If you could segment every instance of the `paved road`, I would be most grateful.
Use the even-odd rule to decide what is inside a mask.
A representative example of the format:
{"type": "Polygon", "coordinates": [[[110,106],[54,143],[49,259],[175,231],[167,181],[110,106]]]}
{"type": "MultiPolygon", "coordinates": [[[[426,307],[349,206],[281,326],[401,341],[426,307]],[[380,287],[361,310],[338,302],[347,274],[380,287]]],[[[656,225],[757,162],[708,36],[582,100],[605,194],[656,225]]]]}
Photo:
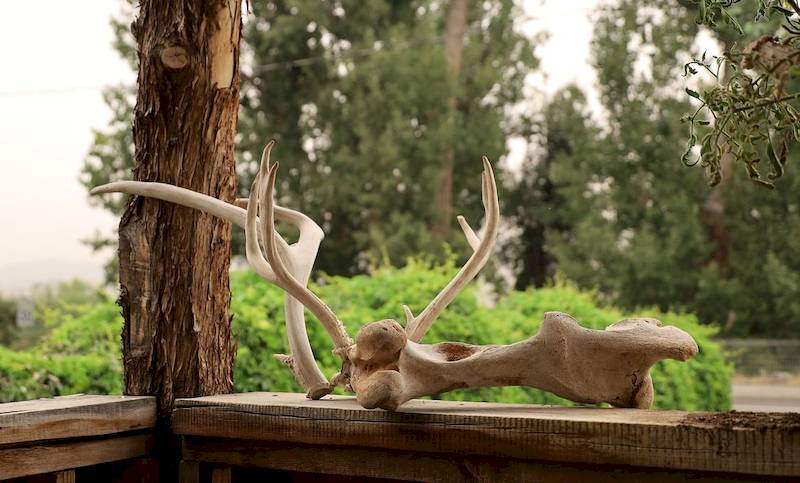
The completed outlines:
{"type": "Polygon", "coordinates": [[[737,410],[746,411],[783,412],[800,412],[800,386],[794,385],[790,386],[771,384],[734,384],[732,392],[733,400],[733,408],[737,410]]]}

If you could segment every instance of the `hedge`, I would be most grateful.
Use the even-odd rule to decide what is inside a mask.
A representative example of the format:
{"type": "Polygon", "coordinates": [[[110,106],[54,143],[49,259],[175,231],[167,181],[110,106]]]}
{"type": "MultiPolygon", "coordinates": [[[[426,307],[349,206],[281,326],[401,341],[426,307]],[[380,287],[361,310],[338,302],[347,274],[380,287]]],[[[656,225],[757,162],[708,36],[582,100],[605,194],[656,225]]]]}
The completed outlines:
{"type": "MultiPolygon", "coordinates": [[[[113,302],[108,300],[77,315],[64,314],[64,310],[52,310],[47,316],[53,331],[31,352],[0,351],[0,402],[79,392],[112,394],[121,392],[121,369],[119,343],[121,319],[113,302]]],[[[512,293],[502,298],[491,308],[479,303],[475,285],[467,288],[441,316],[426,337],[425,342],[449,340],[480,344],[514,342],[536,334],[544,312],[558,310],[570,313],[586,327],[601,329],[620,319],[633,315],[600,305],[592,293],[581,292],[566,282],[553,287],[512,293]]],[[[301,391],[289,371],[271,355],[287,351],[281,291],[248,270],[231,274],[233,325],[238,348],[235,370],[235,391],[301,391]]],[[[326,277],[313,288],[335,311],[353,336],[364,323],[387,318],[402,320],[402,303],[418,314],[453,275],[455,268],[451,264],[433,267],[412,260],[405,268],[381,268],[370,276],[326,277]]],[[[653,379],[656,390],[655,407],[688,410],[726,410],[730,408],[730,384],[732,369],[724,360],[719,346],[710,339],[715,330],[699,324],[694,315],[660,312],[654,308],[640,313],[681,328],[692,334],[700,345],[700,353],[689,362],[661,361],[653,367],[653,379]]],[[[441,395],[441,399],[494,401],[568,405],[573,404],[548,393],[530,388],[507,387],[455,391],[441,395]]],[[[331,352],[331,341],[319,323],[307,312],[309,338],[323,370],[329,376],[338,370],[337,359],[331,352]]]]}

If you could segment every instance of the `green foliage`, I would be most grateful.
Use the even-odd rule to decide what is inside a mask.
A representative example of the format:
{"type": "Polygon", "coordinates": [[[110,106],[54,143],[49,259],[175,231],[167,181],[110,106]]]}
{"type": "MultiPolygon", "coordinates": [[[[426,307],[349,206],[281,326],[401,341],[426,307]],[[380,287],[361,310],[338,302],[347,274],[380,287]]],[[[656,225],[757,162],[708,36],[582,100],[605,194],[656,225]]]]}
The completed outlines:
{"type": "MultiPolygon", "coordinates": [[[[797,337],[800,318],[800,253],[797,249],[800,236],[800,172],[790,169],[781,180],[781,189],[765,190],[749,186],[747,179],[734,177],[724,195],[726,207],[725,217],[730,243],[730,262],[724,267],[712,264],[705,268],[699,281],[697,300],[689,309],[698,314],[701,319],[719,322],[724,332],[735,337],[797,337]]],[[[800,162],[800,153],[790,153],[789,163],[796,165],[800,162]]]]}
{"type": "MultiPolygon", "coordinates": [[[[557,165],[564,163],[569,164],[594,157],[596,145],[594,139],[600,136],[600,131],[593,125],[589,116],[584,94],[573,85],[557,93],[544,109],[540,130],[529,142],[527,156],[521,166],[519,175],[507,181],[501,204],[503,214],[519,231],[518,236],[508,237],[498,255],[502,261],[513,269],[516,275],[516,288],[521,289],[531,286],[542,287],[551,281],[557,267],[555,255],[545,246],[548,238],[565,236],[571,231],[573,214],[568,211],[571,207],[551,174],[557,165]]],[[[583,169],[580,164],[573,169],[583,169]]]]}
{"type": "Polygon", "coordinates": [[[783,176],[790,143],[800,141],[800,111],[797,106],[800,92],[787,93],[784,87],[799,72],[789,60],[800,56],[800,35],[793,35],[782,41],[767,40],[759,44],[761,48],[741,51],[732,49],[723,56],[707,59],[705,54],[699,59],[695,59],[684,67],[686,73],[694,75],[701,71],[715,78],[715,84],[703,90],[702,94],[687,88],[687,94],[701,103],[695,112],[681,119],[690,125],[689,140],[682,159],[687,166],[698,163],[707,170],[710,185],[717,185],[722,179],[722,157],[729,156],[746,167],[748,175],[753,181],[769,188],[774,188],[774,181],[783,176]],[[700,141],[700,152],[695,161],[689,161],[698,142],[697,126],[710,126],[700,141]],[[765,177],[760,173],[759,164],[767,166],[769,171],[765,177]],[[745,68],[755,69],[761,75],[755,76],[745,68]],[[767,50],[778,52],[765,59],[767,50]],[[724,65],[727,76],[719,73],[724,65]],[[707,119],[697,117],[706,113],[707,119]]]}
{"type": "MultiPolygon", "coordinates": [[[[686,134],[678,119],[691,108],[686,99],[675,98],[674,81],[681,74],[675,59],[685,56],[697,29],[691,21],[692,12],[672,3],[622,0],[604,6],[596,17],[593,47],[603,110],[600,122],[591,117],[584,95],[574,87],[556,93],[545,108],[541,134],[522,167],[522,177],[510,187],[505,214],[523,229],[521,236],[511,238],[506,250],[519,273],[518,289],[532,282],[541,287],[556,269],[583,289],[595,289],[600,299],[630,310],[649,306],[695,313],[705,323],[718,323],[727,335],[795,336],[800,318],[795,301],[800,299],[797,275],[800,269],[796,240],[800,239],[799,177],[790,170],[780,179],[784,189],[771,191],[752,188],[729,175],[726,183],[709,192],[695,168],[687,169],[674,160],[680,157],[686,134]],[[721,223],[724,231],[714,231],[721,223]]],[[[787,155],[789,166],[800,161],[800,156],[790,149],[787,155]]],[[[744,23],[747,32],[753,25],[744,23]]]]}
{"type": "MultiPolygon", "coordinates": [[[[442,42],[446,5],[429,0],[320,2],[312,0],[252,0],[243,32],[241,105],[237,135],[239,191],[244,196],[251,185],[261,151],[268,138],[280,141],[273,155],[284,167],[278,191],[281,203],[308,214],[322,225],[328,240],[316,263],[325,273],[342,274],[365,272],[373,260],[388,257],[394,265],[402,264],[408,255],[424,253],[446,256],[441,243],[432,239],[428,228],[436,217],[432,206],[438,172],[451,145],[455,144],[454,170],[474,175],[455,176],[453,204],[472,221],[482,215],[479,184],[482,154],[496,161],[507,152],[506,139],[529,130],[529,114],[506,115],[507,107],[522,102],[524,81],[537,65],[533,41],[513,28],[521,8],[516,0],[495,0],[471,4],[460,79],[455,83],[447,71],[442,42]]],[[[87,188],[128,177],[133,164],[131,130],[133,98],[131,88],[115,87],[106,91],[105,99],[114,114],[109,127],[95,132],[94,142],[80,178],[87,188]]],[[[135,46],[127,27],[134,14],[130,0],[123,0],[121,15],[112,20],[117,51],[135,67],[135,46]]],[[[110,194],[94,201],[119,215],[127,197],[110,194]]],[[[87,242],[99,250],[116,242],[101,233],[87,242]]],[[[234,233],[234,253],[244,253],[241,232],[234,233]]],[[[453,244],[463,244],[459,230],[454,230],[453,244]]],[[[115,278],[115,264],[107,265],[109,280],[115,278]]]]}
{"type": "Polygon", "coordinates": [[[44,310],[45,323],[51,330],[45,339],[29,351],[14,351],[0,347],[0,402],[4,402],[79,393],[119,394],[122,390],[122,371],[119,336],[122,320],[112,300],[107,298],[96,305],[64,306],[44,310]]]}
{"type": "Polygon", "coordinates": [[[75,356],[49,355],[38,352],[18,352],[0,347],[0,403],[79,393],[106,394],[120,394],[122,390],[121,370],[119,365],[110,364],[106,355],[81,355],[75,356]]]}
{"type": "MultiPolygon", "coordinates": [[[[53,329],[45,340],[31,352],[15,352],[0,348],[0,401],[75,393],[119,393],[121,389],[120,349],[118,335],[121,325],[118,309],[110,299],[96,306],[80,308],[80,316],[65,315],[59,310],[48,311],[48,325],[53,329]]],[[[592,294],[582,293],[572,286],[561,284],[555,287],[513,293],[499,301],[496,307],[489,308],[479,303],[474,288],[467,288],[442,315],[426,338],[426,342],[453,340],[479,344],[516,342],[537,333],[544,311],[556,310],[570,312],[586,327],[601,329],[626,316],[619,310],[598,306],[592,294]]],[[[235,368],[236,391],[301,391],[288,370],[271,355],[287,351],[283,311],[283,295],[279,288],[266,283],[252,271],[232,273],[232,307],[238,350],[235,368]]],[[[352,335],[367,322],[388,318],[402,320],[402,304],[408,304],[414,312],[420,312],[456,272],[452,264],[431,267],[418,261],[411,261],[403,268],[381,268],[371,276],[327,277],[313,288],[337,313],[352,335]]],[[[709,340],[714,330],[699,325],[693,316],[670,313],[662,314],[654,309],[644,312],[690,332],[701,346],[701,354],[687,363],[672,361],[659,362],[652,371],[657,392],[656,408],[724,410],[730,407],[730,368],[725,365],[718,346],[709,340]]],[[[573,404],[547,393],[529,388],[506,387],[456,391],[439,397],[456,400],[479,400],[552,404],[573,404]]],[[[307,314],[310,341],[323,370],[330,375],[339,370],[329,337],[311,315],[307,314]]]]}
{"type": "MultiPolygon", "coordinates": [[[[585,326],[600,330],[626,316],[620,311],[598,305],[592,294],[582,293],[572,286],[561,284],[551,288],[514,292],[499,301],[496,307],[489,308],[479,303],[474,288],[467,288],[445,311],[426,337],[425,342],[452,340],[478,344],[516,342],[537,333],[544,311],[559,310],[572,314],[585,326]]],[[[239,344],[235,372],[236,391],[271,390],[301,391],[288,371],[269,355],[287,350],[282,312],[281,290],[267,284],[252,272],[232,273],[234,325],[239,344]]],[[[326,278],[315,290],[334,310],[352,335],[367,322],[388,318],[402,320],[402,304],[408,304],[415,313],[421,311],[455,273],[453,265],[431,267],[412,260],[403,269],[383,268],[368,276],[326,278]]],[[[688,331],[695,337],[702,352],[690,362],[664,361],[654,365],[653,376],[657,392],[655,406],[659,408],[720,410],[729,409],[731,368],[727,366],[717,345],[709,339],[715,330],[700,325],[695,317],[686,314],[660,313],[655,308],[641,312],[688,331]]],[[[438,397],[453,400],[478,400],[569,405],[573,404],[546,392],[528,388],[507,387],[454,391],[438,397]]],[[[339,370],[329,337],[307,312],[309,336],[323,371],[330,375],[339,370]]]]}
{"type": "Polygon", "coordinates": [[[747,16],[755,21],[768,21],[773,15],[784,17],[786,22],[791,25],[794,21],[790,18],[798,9],[796,0],[757,0],[757,2],[747,2],[743,4],[741,0],[691,0],[687,3],[697,7],[696,23],[717,30],[725,31],[726,27],[732,29],[740,35],[747,33],[747,16]],[[756,8],[752,9],[752,3],[756,3],[756,8]]]}
{"type": "Polygon", "coordinates": [[[16,322],[16,302],[12,299],[4,297],[0,293],[0,347],[10,345],[12,340],[12,335],[14,331],[16,322]]]}
{"type": "MultiPolygon", "coordinates": [[[[432,201],[437,190],[437,174],[451,145],[455,142],[453,203],[470,221],[482,215],[479,186],[480,156],[485,154],[496,161],[506,152],[506,138],[524,133],[530,126],[527,115],[508,118],[506,108],[523,100],[524,79],[536,66],[533,41],[513,29],[520,2],[499,0],[471,4],[460,79],[455,83],[447,71],[442,42],[446,4],[427,1],[349,1],[321,4],[314,0],[252,2],[253,15],[245,28],[243,40],[253,52],[246,60],[253,74],[246,79],[240,113],[240,164],[236,167],[242,196],[251,184],[258,156],[268,136],[280,140],[274,155],[285,168],[278,191],[282,202],[319,220],[329,240],[317,259],[317,267],[329,274],[363,273],[373,260],[387,258],[393,265],[401,265],[409,255],[425,254],[445,256],[442,246],[431,238],[428,228],[436,218],[432,201]]],[[[459,230],[450,243],[463,244],[459,230]]]]}
{"type": "MultiPolygon", "coordinates": [[[[558,269],[584,289],[597,289],[600,296],[630,310],[640,306],[658,306],[661,310],[684,309],[694,301],[702,267],[706,263],[710,249],[700,218],[700,207],[708,193],[697,175],[674,161],[680,152],[683,133],[678,119],[688,106],[664,89],[678,71],[673,61],[697,32],[688,12],[679,5],[666,2],[624,0],[602,7],[595,17],[595,34],[592,44],[605,118],[603,124],[591,118],[585,97],[574,87],[557,93],[546,108],[541,141],[542,156],[526,159],[522,181],[511,189],[521,201],[514,202],[515,218],[545,223],[544,249],[558,264],[558,269]],[[548,206],[536,202],[528,185],[551,185],[548,206]],[[633,61],[650,67],[641,72],[633,68],[633,61]]],[[[524,253],[537,249],[535,238],[520,237],[511,241],[524,253]]],[[[522,270],[532,270],[535,266],[525,263],[522,270]]]]}
{"type": "MultiPolygon", "coordinates": [[[[686,150],[682,157],[683,163],[691,165],[699,163],[706,170],[710,186],[714,186],[722,180],[725,156],[745,166],[749,176],[755,183],[774,189],[774,182],[783,175],[790,144],[800,141],[800,92],[795,85],[800,77],[800,20],[792,17],[795,13],[800,16],[800,8],[795,0],[760,0],[753,21],[762,21],[769,25],[772,13],[783,18],[782,38],[774,37],[775,25],[769,34],[743,49],[737,47],[732,43],[731,36],[723,32],[721,36],[726,42],[726,51],[722,56],[707,58],[706,53],[684,66],[684,75],[702,73],[713,78],[714,83],[700,92],[687,88],[686,93],[701,103],[695,112],[682,118],[689,126],[689,137],[686,150]],[[701,134],[699,154],[694,152],[698,142],[698,130],[701,134]],[[768,166],[768,173],[763,176],[759,164],[768,166]]],[[[699,0],[694,2],[698,5],[698,23],[717,29],[719,17],[734,28],[739,35],[749,34],[751,41],[757,29],[744,29],[731,11],[740,1],[699,0]]]]}
{"type": "Polygon", "coordinates": [[[62,308],[66,310],[71,307],[80,308],[84,305],[92,305],[106,300],[108,296],[104,291],[91,284],[80,279],[74,279],[72,280],[48,284],[36,284],[31,288],[29,297],[33,300],[38,307],[51,308],[62,308]]]}

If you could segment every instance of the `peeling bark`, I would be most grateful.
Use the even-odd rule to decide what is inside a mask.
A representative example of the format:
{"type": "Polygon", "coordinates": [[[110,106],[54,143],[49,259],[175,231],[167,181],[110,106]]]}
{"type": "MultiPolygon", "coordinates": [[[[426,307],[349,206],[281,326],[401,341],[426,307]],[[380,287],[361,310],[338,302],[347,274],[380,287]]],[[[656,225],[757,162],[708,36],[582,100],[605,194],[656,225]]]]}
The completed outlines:
{"type": "MultiPolygon", "coordinates": [[[[235,346],[231,341],[231,329],[229,276],[231,223],[197,211],[136,196],[128,206],[119,226],[120,300],[124,315],[123,346],[126,395],[157,395],[160,420],[168,420],[174,399],[231,392],[235,346]]],[[[214,1],[186,0],[167,2],[143,0],[133,29],[138,41],[140,66],[134,124],[135,161],[134,180],[170,183],[231,202],[235,199],[234,139],[238,108],[239,86],[238,62],[242,4],[236,0],[214,1]]]]}

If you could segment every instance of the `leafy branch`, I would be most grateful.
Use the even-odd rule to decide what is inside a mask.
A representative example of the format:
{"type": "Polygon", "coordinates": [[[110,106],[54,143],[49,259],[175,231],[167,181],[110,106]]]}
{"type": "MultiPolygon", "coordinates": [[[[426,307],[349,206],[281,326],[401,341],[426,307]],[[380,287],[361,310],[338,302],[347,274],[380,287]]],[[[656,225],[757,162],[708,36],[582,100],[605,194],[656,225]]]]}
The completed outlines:
{"type": "MultiPolygon", "coordinates": [[[[793,141],[800,141],[800,111],[798,107],[800,92],[786,92],[787,81],[798,78],[800,71],[800,8],[795,0],[760,0],[756,19],[766,19],[773,11],[784,15],[783,38],[768,36],[753,42],[744,49],[732,48],[721,57],[713,56],[708,60],[705,53],[684,66],[684,76],[701,75],[713,77],[713,84],[701,93],[687,87],[686,94],[700,102],[700,106],[690,115],[685,116],[680,120],[689,123],[689,139],[681,161],[688,166],[699,164],[706,169],[710,185],[717,185],[721,181],[724,157],[743,163],[749,176],[754,182],[773,189],[773,182],[783,175],[789,144],[793,141]],[[762,162],[770,167],[765,177],[759,168],[762,162]]],[[[697,22],[716,28],[720,19],[733,26],[741,33],[742,29],[727,9],[740,0],[699,0],[697,22]]]]}

